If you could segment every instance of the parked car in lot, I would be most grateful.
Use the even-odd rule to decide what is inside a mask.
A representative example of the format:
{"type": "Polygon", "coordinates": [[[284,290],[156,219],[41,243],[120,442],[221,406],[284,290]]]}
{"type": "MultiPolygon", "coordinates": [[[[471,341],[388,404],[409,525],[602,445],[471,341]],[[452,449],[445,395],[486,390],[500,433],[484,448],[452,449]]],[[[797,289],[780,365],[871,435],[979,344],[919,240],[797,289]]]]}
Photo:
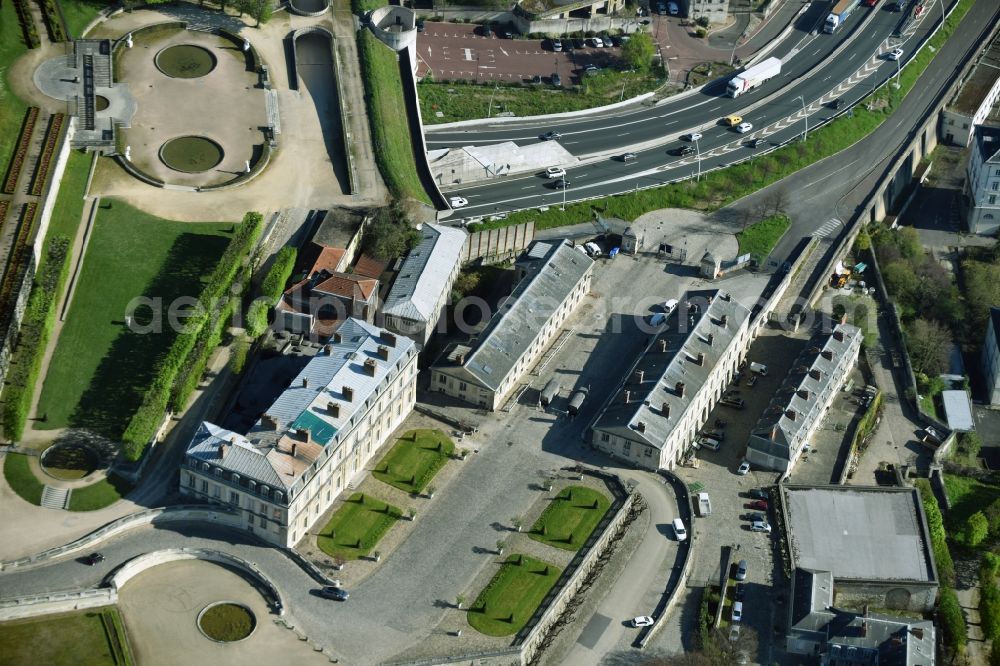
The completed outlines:
{"type": "Polygon", "coordinates": [[[744,460],[739,466],[736,472],[739,475],[746,475],[750,470],[750,463],[744,460]]]}
{"type": "Polygon", "coordinates": [[[724,398],[720,400],[720,404],[737,409],[743,409],[745,406],[745,401],[740,398],[728,397],[730,398],[724,398]]]}
{"type": "Polygon", "coordinates": [[[631,627],[642,627],[651,626],[653,623],[653,619],[648,616],[637,616],[630,621],[631,627]]]}
{"type": "Polygon", "coordinates": [[[347,590],[338,586],[324,586],[319,591],[319,595],[325,598],[340,601],[345,601],[349,599],[349,594],[347,590]]]}
{"type": "Polygon", "coordinates": [[[695,148],[689,145],[685,145],[675,148],[670,151],[671,154],[677,156],[687,156],[695,153],[696,152],[695,148]]]}
{"type": "Polygon", "coordinates": [[[492,37],[492,32],[491,28],[489,24],[483,24],[479,30],[480,34],[484,37],[492,37]]]}
{"type": "Polygon", "coordinates": [[[558,73],[554,73],[551,78],[552,84],[557,87],[561,86],[561,78],[559,74],[558,73]]]}
{"type": "Polygon", "coordinates": [[[599,37],[590,38],[590,46],[597,48],[603,48],[603,40],[599,37]]]}
{"type": "Polygon", "coordinates": [[[576,38],[571,40],[574,48],[575,49],[582,49],[586,47],[585,39],[576,38]]]}
{"type": "Polygon", "coordinates": [[[541,84],[542,82],[542,77],[539,75],[534,75],[532,79],[532,83],[535,84],[541,84]]]}
{"type": "Polygon", "coordinates": [[[557,39],[553,39],[551,43],[552,49],[555,52],[560,52],[563,50],[563,46],[561,40],[557,39]]]}
{"type": "Polygon", "coordinates": [[[418,32],[424,32],[425,28],[425,21],[422,19],[418,19],[416,22],[416,28],[418,32]]]}
{"type": "Polygon", "coordinates": [[[512,31],[510,30],[505,30],[503,33],[503,37],[506,39],[513,39],[514,35],[512,31]]]}
{"type": "Polygon", "coordinates": [[[747,520],[752,523],[752,522],[756,522],[765,521],[766,517],[761,513],[751,512],[746,515],[747,520]]]}
{"type": "Polygon", "coordinates": [[[747,386],[749,387],[753,387],[757,382],[759,377],[755,374],[750,377],[747,382],[747,386]]]}
{"type": "Polygon", "coordinates": [[[745,583],[741,582],[736,584],[734,592],[734,601],[743,601],[745,595],[746,587],[745,583]]]}
{"type": "Polygon", "coordinates": [[[743,602],[734,602],[732,609],[732,622],[737,623],[741,622],[743,613],[743,602]]]}
{"type": "Polygon", "coordinates": [[[560,178],[566,175],[565,169],[561,167],[554,166],[546,169],[545,174],[547,178],[560,178]]]}
{"type": "Polygon", "coordinates": [[[738,581],[745,581],[747,577],[748,573],[748,563],[745,559],[738,562],[735,578],[738,581]]]}
{"type": "Polygon", "coordinates": [[[768,511],[768,504],[766,500],[755,500],[750,503],[750,508],[755,510],[768,511]]]}
{"type": "Polygon", "coordinates": [[[771,527],[767,521],[753,521],[750,527],[751,531],[756,532],[761,532],[765,533],[770,534],[771,530],[771,527]]]}
{"type": "Polygon", "coordinates": [[[679,8],[676,2],[667,2],[667,7],[669,15],[675,16],[679,14],[679,8]]]}
{"type": "Polygon", "coordinates": [[[769,498],[769,493],[763,489],[755,488],[748,491],[748,496],[753,499],[768,500],[769,498]]]}

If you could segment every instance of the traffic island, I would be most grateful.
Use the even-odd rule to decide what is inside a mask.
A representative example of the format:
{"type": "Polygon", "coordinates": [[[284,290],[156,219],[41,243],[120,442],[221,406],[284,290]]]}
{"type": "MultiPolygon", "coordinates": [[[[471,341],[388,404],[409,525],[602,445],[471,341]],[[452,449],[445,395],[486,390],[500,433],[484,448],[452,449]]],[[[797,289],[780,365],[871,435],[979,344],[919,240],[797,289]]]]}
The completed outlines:
{"type": "Polygon", "coordinates": [[[257,622],[254,614],[246,605],[229,601],[215,603],[208,606],[199,613],[197,623],[199,629],[205,637],[218,643],[228,643],[240,641],[249,637],[254,632],[257,622]]]}

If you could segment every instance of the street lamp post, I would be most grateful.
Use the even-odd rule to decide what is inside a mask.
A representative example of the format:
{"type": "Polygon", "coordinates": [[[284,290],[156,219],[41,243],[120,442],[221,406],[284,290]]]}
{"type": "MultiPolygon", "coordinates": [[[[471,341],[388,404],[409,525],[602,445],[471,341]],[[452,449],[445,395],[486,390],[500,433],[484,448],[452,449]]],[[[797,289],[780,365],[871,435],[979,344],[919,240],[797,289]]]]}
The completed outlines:
{"type": "Polygon", "coordinates": [[[628,73],[624,78],[622,89],[620,97],[620,102],[623,101],[625,89],[629,77],[628,73]]]}
{"type": "Polygon", "coordinates": [[[497,91],[499,86],[499,80],[498,80],[495,87],[493,92],[491,94],[489,105],[488,114],[488,118],[492,117],[491,116],[493,99],[497,91]]]}
{"type": "Polygon", "coordinates": [[[804,98],[800,95],[795,98],[798,99],[802,102],[802,109],[804,117],[805,125],[805,129],[803,137],[803,142],[807,141],[808,135],[808,116],[806,110],[806,106],[804,102],[804,98]]]}
{"type": "Polygon", "coordinates": [[[700,148],[698,139],[695,139],[696,150],[697,156],[697,177],[696,182],[700,182],[701,168],[701,163],[700,148]]]}
{"type": "Polygon", "coordinates": [[[563,199],[561,211],[565,211],[566,203],[566,192],[568,184],[564,176],[562,180],[562,187],[563,199]]]}

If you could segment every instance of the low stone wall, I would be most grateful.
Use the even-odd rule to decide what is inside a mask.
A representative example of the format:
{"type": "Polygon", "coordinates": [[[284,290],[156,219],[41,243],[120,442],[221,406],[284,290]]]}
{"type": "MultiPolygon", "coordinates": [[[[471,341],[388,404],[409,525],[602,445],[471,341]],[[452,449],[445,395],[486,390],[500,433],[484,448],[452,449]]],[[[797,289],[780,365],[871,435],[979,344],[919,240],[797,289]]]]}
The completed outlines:
{"type": "Polygon", "coordinates": [[[118,599],[117,590],[112,588],[98,588],[18,597],[0,602],[0,622],[106,606],[116,604],[118,599]]]}
{"type": "Polygon", "coordinates": [[[475,232],[468,235],[461,260],[463,264],[471,262],[481,258],[502,257],[507,254],[512,257],[526,248],[534,238],[534,222],[527,222],[521,224],[475,232]]]}

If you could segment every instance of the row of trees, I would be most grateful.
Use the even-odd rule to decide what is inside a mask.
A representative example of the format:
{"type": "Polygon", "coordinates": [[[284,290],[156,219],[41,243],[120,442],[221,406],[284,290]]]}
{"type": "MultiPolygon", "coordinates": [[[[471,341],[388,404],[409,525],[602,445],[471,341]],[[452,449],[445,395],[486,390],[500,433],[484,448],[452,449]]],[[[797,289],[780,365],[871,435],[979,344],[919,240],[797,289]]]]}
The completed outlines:
{"type": "Polygon", "coordinates": [[[179,333],[168,351],[158,364],[155,379],[147,390],[142,403],[131,419],[122,437],[126,458],[136,461],[153,437],[166,412],[183,409],[202,376],[211,353],[221,341],[224,332],[242,295],[242,289],[234,289],[235,284],[246,284],[245,275],[248,269],[249,260],[262,230],[263,217],[254,212],[246,214],[199,297],[197,307],[191,309],[185,322],[185,329],[179,333]]]}

